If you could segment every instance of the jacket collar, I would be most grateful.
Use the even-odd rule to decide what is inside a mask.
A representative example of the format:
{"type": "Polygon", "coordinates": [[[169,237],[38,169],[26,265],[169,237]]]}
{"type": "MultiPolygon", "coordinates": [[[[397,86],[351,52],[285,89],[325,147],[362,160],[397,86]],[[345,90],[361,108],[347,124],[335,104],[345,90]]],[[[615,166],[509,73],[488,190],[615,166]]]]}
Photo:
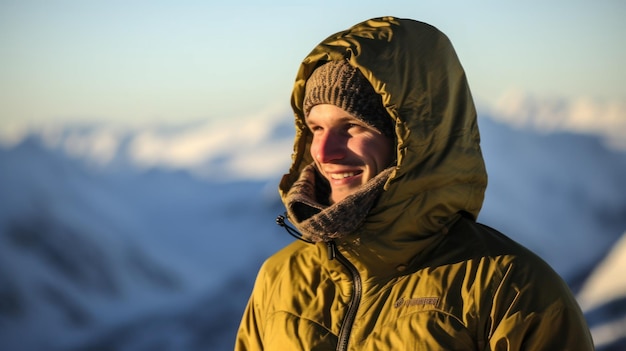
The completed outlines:
{"type": "Polygon", "coordinates": [[[352,194],[341,201],[330,206],[322,204],[320,197],[327,198],[329,193],[322,190],[326,188],[323,180],[319,175],[314,164],[310,164],[302,171],[298,180],[293,184],[286,198],[286,206],[289,219],[300,232],[304,241],[319,242],[326,242],[345,237],[358,230],[381,193],[386,182],[393,168],[384,170],[360,188],[356,193],[352,194]]]}

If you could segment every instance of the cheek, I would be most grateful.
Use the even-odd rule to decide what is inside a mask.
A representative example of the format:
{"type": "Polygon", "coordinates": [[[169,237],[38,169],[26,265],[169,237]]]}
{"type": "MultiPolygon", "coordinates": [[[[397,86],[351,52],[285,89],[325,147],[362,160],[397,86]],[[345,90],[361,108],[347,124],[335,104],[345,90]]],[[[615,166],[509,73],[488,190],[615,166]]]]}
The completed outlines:
{"type": "Polygon", "coordinates": [[[377,138],[370,141],[363,151],[366,154],[377,163],[377,165],[381,167],[385,167],[389,166],[395,157],[393,153],[393,146],[391,142],[387,139],[381,139],[377,138]]]}
{"type": "Polygon", "coordinates": [[[309,152],[311,156],[315,161],[316,157],[316,154],[318,154],[318,149],[319,147],[317,142],[316,142],[314,138],[311,142],[309,149],[309,152]]]}

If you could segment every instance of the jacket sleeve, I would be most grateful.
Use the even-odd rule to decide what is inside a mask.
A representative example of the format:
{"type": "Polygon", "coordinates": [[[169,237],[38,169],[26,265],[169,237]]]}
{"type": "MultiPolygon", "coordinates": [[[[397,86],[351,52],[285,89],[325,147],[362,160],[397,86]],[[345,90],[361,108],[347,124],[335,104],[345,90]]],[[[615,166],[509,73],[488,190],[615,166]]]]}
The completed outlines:
{"type": "Polygon", "coordinates": [[[252,351],[263,350],[263,343],[262,338],[263,332],[262,317],[261,319],[262,313],[260,309],[263,294],[263,287],[265,284],[264,266],[262,266],[257,276],[255,284],[242,318],[236,337],[234,351],[252,351]]]}
{"type": "Polygon", "coordinates": [[[494,294],[489,319],[491,323],[488,332],[486,350],[497,351],[512,351],[523,350],[532,351],[569,350],[583,351],[594,350],[591,334],[581,311],[573,295],[564,281],[547,265],[542,264],[532,268],[518,269],[511,267],[504,274],[501,281],[494,294]]]}

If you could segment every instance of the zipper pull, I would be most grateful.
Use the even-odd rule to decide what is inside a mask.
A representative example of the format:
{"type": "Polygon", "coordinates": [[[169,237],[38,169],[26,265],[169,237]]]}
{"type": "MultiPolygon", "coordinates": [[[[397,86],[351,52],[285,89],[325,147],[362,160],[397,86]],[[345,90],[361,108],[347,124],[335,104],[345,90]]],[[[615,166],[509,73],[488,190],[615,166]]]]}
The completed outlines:
{"type": "Polygon", "coordinates": [[[329,260],[333,260],[336,256],[336,250],[335,252],[336,246],[334,241],[328,241],[330,242],[326,242],[327,248],[328,258],[329,260]]]}

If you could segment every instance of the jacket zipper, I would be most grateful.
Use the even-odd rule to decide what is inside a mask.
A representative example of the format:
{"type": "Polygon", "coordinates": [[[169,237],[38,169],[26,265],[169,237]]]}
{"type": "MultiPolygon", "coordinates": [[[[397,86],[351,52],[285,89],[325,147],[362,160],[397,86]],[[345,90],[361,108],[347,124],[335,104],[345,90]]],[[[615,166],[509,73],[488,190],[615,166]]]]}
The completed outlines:
{"type": "Polygon", "coordinates": [[[329,259],[337,258],[338,261],[348,269],[352,277],[353,293],[348,309],[343,321],[338,338],[336,351],[344,351],[348,349],[348,341],[360,302],[362,293],[362,282],[358,271],[355,266],[340,253],[337,249],[334,241],[327,242],[328,248],[329,259]]]}

